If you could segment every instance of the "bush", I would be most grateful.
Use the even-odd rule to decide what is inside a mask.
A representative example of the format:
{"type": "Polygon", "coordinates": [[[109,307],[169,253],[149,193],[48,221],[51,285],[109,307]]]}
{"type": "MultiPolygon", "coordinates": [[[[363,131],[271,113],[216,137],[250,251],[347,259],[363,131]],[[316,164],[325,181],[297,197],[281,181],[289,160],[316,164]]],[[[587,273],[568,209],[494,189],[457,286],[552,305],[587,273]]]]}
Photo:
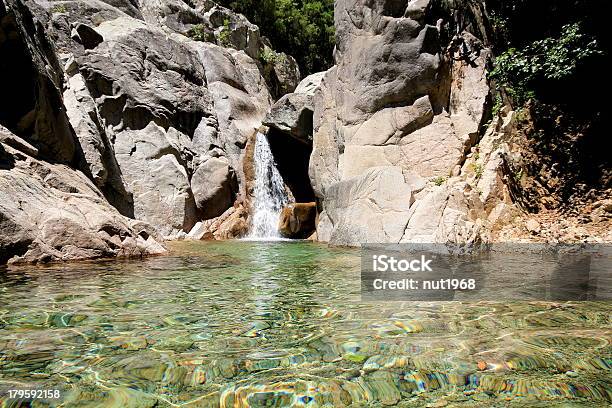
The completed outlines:
{"type": "Polygon", "coordinates": [[[497,57],[494,62],[494,68],[489,75],[498,85],[506,89],[517,106],[523,106],[527,100],[537,97],[538,83],[556,82],[567,79],[575,74],[580,63],[591,57],[603,55],[596,40],[592,37],[583,33],[580,24],[576,23],[563,26],[559,38],[552,37],[532,42],[521,49],[510,48],[497,57]]]}
{"type": "Polygon", "coordinates": [[[439,177],[434,178],[431,180],[436,186],[440,186],[446,182],[447,178],[442,176],[437,176],[439,177]]]}
{"type": "Polygon", "coordinates": [[[327,69],[333,65],[333,49],[335,42],[334,33],[333,0],[219,0],[218,3],[244,15],[253,23],[258,25],[263,35],[269,38],[275,49],[293,56],[297,61],[303,74],[308,74],[327,69]]]}
{"type": "Polygon", "coordinates": [[[273,63],[276,62],[279,57],[279,55],[273,50],[269,48],[266,47],[261,51],[259,56],[261,61],[267,64],[273,63]]]}
{"type": "Polygon", "coordinates": [[[220,45],[227,47],[230,46],[231,40],[231,31],[230,22],[227,18],[226,20],[225,18],[223,26],[220,31],[218,37],[220,45]]]}
{"type": "Polygon", "coordinates": [[[67,11],[67,9],[65,5],[63,4],[57,4],[52,7],[51,10],[52,13],[66,13],[67,11]]]}
{"type": "Polygon", "coordinates": [[[204,24],[197,24],[192,26],[188,32],[187,31],[187,36],[196,41],[208,42],[215,38],[212,34],[204,24]]]}

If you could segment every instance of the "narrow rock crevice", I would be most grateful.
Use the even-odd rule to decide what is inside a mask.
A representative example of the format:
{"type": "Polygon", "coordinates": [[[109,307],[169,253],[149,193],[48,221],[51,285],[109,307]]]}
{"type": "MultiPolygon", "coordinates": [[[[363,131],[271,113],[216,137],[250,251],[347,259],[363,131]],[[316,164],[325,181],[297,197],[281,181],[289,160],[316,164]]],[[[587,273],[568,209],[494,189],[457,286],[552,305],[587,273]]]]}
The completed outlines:
{"type": "Polygon", "coordinates": [[[268,133],[268,138],[271,150],[275,160],[278,169],[285,183],[290,190],[296,202],[310,202],[315,201],[315,197],[313,189],[311,185],[308,172],[310,156],[312,152],[312,145],[299,141],[276,129],[271,128],[268,133]]]}

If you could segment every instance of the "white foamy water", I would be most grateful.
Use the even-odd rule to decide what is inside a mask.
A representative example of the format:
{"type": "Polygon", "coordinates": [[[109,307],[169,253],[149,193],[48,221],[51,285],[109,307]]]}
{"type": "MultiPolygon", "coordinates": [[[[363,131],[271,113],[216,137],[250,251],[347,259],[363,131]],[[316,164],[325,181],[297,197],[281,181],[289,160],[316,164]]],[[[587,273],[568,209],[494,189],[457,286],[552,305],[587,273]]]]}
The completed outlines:
{"type": "Polygon", "coordinates": [[[256,140],[254,156],[255,172],[255,185],[252,223],[250,232],[247,239],[260,240],[272,240],[281,238],[278,229],[278,223],[281,210],[288,202],[288,197],[284,187],[284,182],[274,162],[274,159],[266,136],[258,132],[256,136],[256,140]]]}

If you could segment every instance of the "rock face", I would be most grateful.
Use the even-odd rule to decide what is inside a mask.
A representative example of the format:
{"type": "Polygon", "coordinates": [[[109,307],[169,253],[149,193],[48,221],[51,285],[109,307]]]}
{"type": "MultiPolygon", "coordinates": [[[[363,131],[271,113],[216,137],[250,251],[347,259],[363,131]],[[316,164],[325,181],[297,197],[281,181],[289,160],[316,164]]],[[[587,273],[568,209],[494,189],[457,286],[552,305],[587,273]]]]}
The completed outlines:
{"type": "MultiPolygon", "coordinates": [[[[119,256],[138,256],[165,253],[161,236],[148,224],[123,217],[116,209],[109,205],[94,184],[82,173],[62,164],[52,164],[29,155],[30,151],[20,151],[3,142],[0,147],[0,262],[43,262],[119,256]]],[[[6,135],[7,130],[0,127],[0,134],[6,135]]]]}
{"type": "Polygon", "coordinates": [[[0,261],[48,261],[110,256],[151,254],[163,252],[162,237],[179,237],[200,231],[215,238],[229,238],[242,234],[248,226],[244,164],[246,143],[259,128],[276,95],[293,91],[299,82],[299,70],[292,58],[279,54],[268,62],[260,58],[264,49],[273,52],[257,28],[242,17],[209,1],[145,0],[137,2],[129,0],[38,1],[0,0],[0,84],[13,98],[0,97],[1,150],[0,183],[0,261]]]}
{"type": "Polygon", "coordinates": [[[220,216],[245,194],[243,167],[244,150],[248,139],[257,131],[272,102],[264,67],[255,60],[265,45],[258,28],[241,16],[210,2],[187,3],[176,0],[141,1],[131,8],[122,2],[102,3],[88,0],[86,8],[76,2],[63,2],[60,10],[41,0],[41,5],[50,9],[51,18],[48,30],[58,43],[68,79],[64,97],[69,118],[84,153],[83,166],[91,171],[94,181],[110,203],[126,216],[150,222],[166,237],[178,237],[190,232],[197,223],[220,216]]]}
{"type": "MultiPolygon", "coordinates": [[[[1,98],[0,137],[0,262],[41,262],[117,256],[140,256],[165,252],[161,236],[149,224],[124,217],[110,205],[92,180],[106,179],[109,175],[101,165],[103,146],[95,144],[100,140],[88,139],[91,150],[83,150],[69,122],[70,118],[65,111],[60,90],[61,70],[39,20],[19,1],[0,1],[0,54],[2,58],[0,77],[4,81],[3,88],[18,98],[12,102],[7,98],[1,98]],[[86,162],[88,157],[92,165],[83,167],[85,174],[74,167],[86,162]],[[25,27],[37,27],[27,31],[25,27]]],[[[74,118],[85,134],[91,124],[84,117],[74,118]]]]}
{"type": "Polygon", "coordinates": [[[315,73],[305,78],[298,86],[294,92],[283,96],[274,104],[264,120],[264,125],[286,133],[300,141],[308,144],[312,144],[312,136],[314,105],[314,96],[316,89],[320,86],[324,73],[315,73]]]}
{"type": "Polygon", "coordinates": [[[446,21],[469,11],[446,14],[430,0],[339,0],[335,1],[336,66],[301,80],[297,65],[291,56],[275,52],[255,24],[209,0],[0,0],[0,143],[0,261],[44,261],[161,253],[164,238],[225,239],[241,236],[247,231],[254,170],[252,153],[256,132],[266,132],[277,166],[292,197],[303,203],[286,209],[281,229],[286,236],[306,237],[315,221],[318,239],[335,244],[356,245],[365,242],[477,242],[513,217],[511,177],[507,174],[521,167],[519,155],[509,139],[516,121],[514,113],[506,110],[486,127],[490,102],[486,71],[489,54],[483,22],[463,26],[446,21]]]}
{"type": "Polygon", "coordinates": [[[290,238],[296,238],[301,239],[309,237],[315,230],[316,224],[316,203],[312,202],[308,203],[292,203],[283,208],[279,220],[279,225],[278,230],[283,237],[290,238]]]}
{"type": "MultiPolygon", "coordinates": [[[[335,3],[336,33],[336,66],[327,71],[314,97],[314,137],[309,173],[313,188],[322,208],[317,229],[319,239],[335,244],[354,245],[364,242],[473,242],[480,239],[482,203],[475,188],[461,177],[461,167],[476,140],[486,116],[489,90],[484,69],[490,51],[479,46],[471,48],[469,55],[463,55],[454,47],[443,43],[443,24],[429,25],[430,2],[340,0],[335,3]]],[[[468,44],[479,44],[478,39],[464,31],[454,40],[468,44]]]]}
{"type": "Polygon", "coordinates": [[[213,157],[198,167],[194,173],[192,180],[193,191],[196,202],[196,206],[205,213],[205,217],[209,219],[222,215],[224,211],[232,205],[235,198],[234,193],[236,190],[236,180],[235,175],[227,160],[213,157]]]}

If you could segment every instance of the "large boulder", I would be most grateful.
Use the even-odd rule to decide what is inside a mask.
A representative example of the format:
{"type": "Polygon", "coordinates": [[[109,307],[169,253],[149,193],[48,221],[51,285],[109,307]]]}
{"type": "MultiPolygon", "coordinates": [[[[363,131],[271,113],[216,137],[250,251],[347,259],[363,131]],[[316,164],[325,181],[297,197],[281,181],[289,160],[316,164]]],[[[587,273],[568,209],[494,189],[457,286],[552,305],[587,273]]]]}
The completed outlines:
{"type": "Polygon", "coordinates": [[[160,232],[166,236],[171,236],[183,231],[189,231],[198,220],[197,210],[190,184],[184,157],[189,154],[188,139],[172,127],[167,131],[152,122],[142,130],[126,130],[117,135],[114,147],[117,160],[128,190],[133,197],[135,218],[146,220],[156,226],[160,232]]]}
{"type": "MultiPolygon", "coordinates": [[[[309,168],[311,182],[322,207],[317,230],[319,239],[336,244],[357,245],[362,242],[447,241],[472,242],[479,239],[480,227],[476,220],[482,208],[478,196],[462,177],[448,178],[452,175],[458,176],[471,148],[475,144],[486,117],[489,91],[485,68],[489,52],[481,47],[474,47],[470,57],[454,55],[455,50],[443,43],[442,22],[436,26],[428,24],[431,9],[429,0],[413,2],[349,0],[335,2],[336,34],[336,66],[327,71],[314,96],[313,147],[309,168]]],[[[474,36],[464,32],[460,38],[471,45],[479,42],[474,36]]]]}
{"type": "Polygon", "coordinates": [[[197,168],[192,177],[191,182],[196,205],[203,214],[204,218],[208,219],[220,216],[232,205],[235,199],[236,187],[236,178],[233,170],[226,159],[212,157],[197,168]]]}
{"type": "Polygon", "coordinates": [[[10,262],[15,263],[25,262],[32,263],[121,256],[138,256],[165,253],[161,237],[150,225],[124,217],[108,203],[93,183],[82,173],[62,164],[53,164],[31,157],[29,148],[19,150],[10,146],[15,142],[3,143],[10,139],[17,140],[18,136],[7,134],[8,130],[0,127],[0,181],[0,263],[10,262]]]}
{"type": "Polygon", "coordinates": [[[320,222],[324,224],[318,229],[318,239],[340,245],[354,245],[360,243],[400,242],[406,225],[401,222],[407,220],[411,205],[414,200],[412,187],[406,181],[399,167],[373,167],[363,174],[334,184],[326,191],[325,208],[325,213],[320,222]]]}
{"type": "Polygon", "coordinates": [[[264,125],[274,128],[291,136],[304,143],[311,144],[312,139],[314,104],[314,95],[322,80],[324,73],[315,73],[302,80],[294,92],[283,96],[273,105],[264,120],[264,125]]]}

